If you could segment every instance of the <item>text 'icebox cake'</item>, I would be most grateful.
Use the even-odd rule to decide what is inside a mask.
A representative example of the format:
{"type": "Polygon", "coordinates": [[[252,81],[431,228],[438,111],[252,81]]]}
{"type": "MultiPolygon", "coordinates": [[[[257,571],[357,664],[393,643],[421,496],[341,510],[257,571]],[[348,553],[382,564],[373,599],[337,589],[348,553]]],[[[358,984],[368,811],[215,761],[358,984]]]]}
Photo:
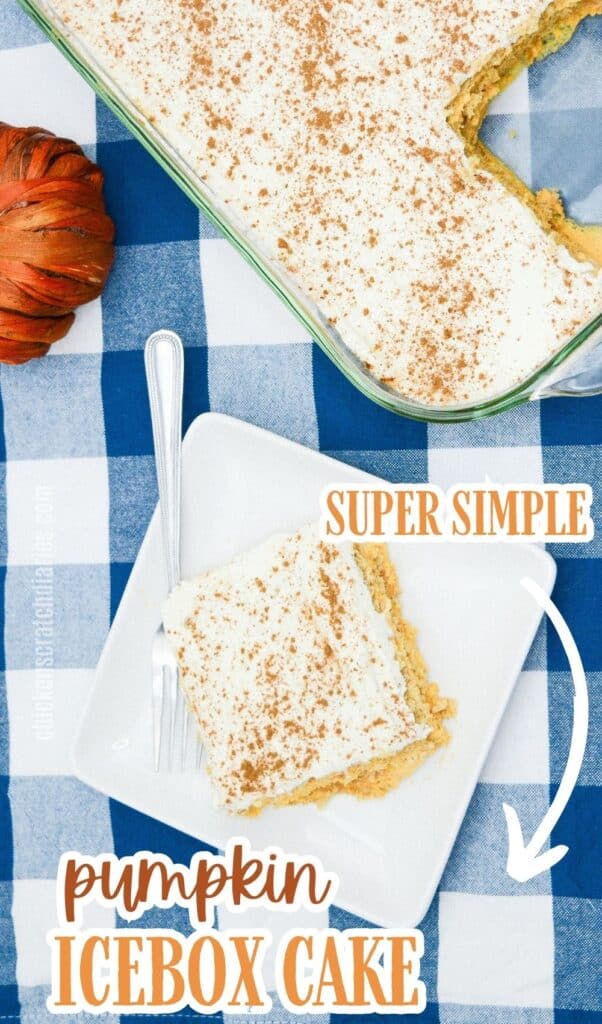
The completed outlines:
{"type": "Polygon", "coordinates": [[[601,311],[601,232],[575,225],[565,217],[559,197],[549,190],[535,195],[479,142],[478,131],[490,101],[522,68],[565,42],[583,18],[602,12],[602,0],[528,0],[391,0],[318,3],[306,0],[43,0],[42,7],[57,15],[129,99],[212,192],[250,241],[315,303],[328,326],[376,380],[402,398],[433,408],[482,403],[523,383],[562,348],[601,311]]]}
{"type": "Polygon", "coordinates": [[[217,804],[235,813],[258,813],[264,806],[324,801],[335,793],[346,792],[363,798],[384,795],[449,739],[443,720],[453,713],[453,703],[441,697],[436,685],[430,683],[410,626],[403,620],[399,605],[397,577],[384,545],[327,544],[320,540],[318,525],[307,526],[291,536],[276,536],[226,565],[177,586],[164,607],[164,624],[178,658],[181,683],[204,745],[217,804]]]}

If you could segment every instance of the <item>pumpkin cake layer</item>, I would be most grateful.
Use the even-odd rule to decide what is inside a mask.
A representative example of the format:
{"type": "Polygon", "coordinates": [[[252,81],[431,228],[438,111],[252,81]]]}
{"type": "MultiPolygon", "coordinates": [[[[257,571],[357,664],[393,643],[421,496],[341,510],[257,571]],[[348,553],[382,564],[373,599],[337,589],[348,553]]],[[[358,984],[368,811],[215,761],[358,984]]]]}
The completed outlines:
{"type": "Polygon", "coordinates": [[[207,185],[219,208],[312,300],[338,337],[376,379],[403,397],[432,408],[470,405],[491,399],[521,384],[578,333],[601,310],[602,280],[593,265],[600,257],[600,237],[569,222],[553,191],[535,196],[478,142],[478,130],[489,102],[524,66],[565,42],[581,19],[602,11],[602,0],[526,0],[392,0],[341,2],[306,0],[45,0],[136,106],[207,185]]]}
{"type": "Polygon", "coordinates": [[[317,525],[311,525],[289,537],[277,536],[224,566],[178,586],[164,608],[164,623],[178,656],[181,682],[204,745],[217,804],[234,813],[257,814],[264,806],[324,801],[336,793],[347,792],[363,798],[384,795],[449,738],[443,722],[454,710],[429,680],[411,629],[403,620],[399,606],[397,577],[383,545],[332,545],[321,542],[317,525]]]}

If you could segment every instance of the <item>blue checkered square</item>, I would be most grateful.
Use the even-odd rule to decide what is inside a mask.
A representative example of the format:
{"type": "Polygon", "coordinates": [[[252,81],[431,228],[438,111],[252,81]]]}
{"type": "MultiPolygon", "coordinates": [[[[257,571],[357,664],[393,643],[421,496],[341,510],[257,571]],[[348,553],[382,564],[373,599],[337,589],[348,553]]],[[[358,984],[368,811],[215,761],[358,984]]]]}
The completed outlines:
{"type": "Polygon", "coordinates": [[[440,1019],[434,1013],[438,1013],[436,1004],[437,996],[438,962],[439,930],[439,899],[436,895],[426,915],[420,923],[419,926],[424,935],[425,953],[421,963],[421,977],[425,984],[427,996],[427,1007],[430,1011],[434,1020],[440,1019]]]}
{"type": "Polygon", "coordinates": [[[600,184],[599,153],[596,159],[596,142],[602,135],[602,109],[576,109],[557,111],[551,121],[548,113],[531,112],[531,152],[532,186],[536,191],[542,188],[555,188],[561,191],[567,211],[571,216],[585,218],[588,213],[593,224],[602,211],[602,203],[598,196],[591,196],[600,184]],[[576,153],[580,154],[579,159],[574,158],[576,153]]]}
{"type": "Polygon", "coordinates": [[[455,425],[451,428],[446,424],[428,424],[428,438],[429,448],[504,448],[513,447],[519,444],[523,446],[541,446],[540,413],[540,403],[528,403],[502,414],[482,420],[472,421],[455,425]]]}
{"type": "Polygon", "coordinates": [[[221,233],[209,218],[201,213],[199,217],[199,240],[218,239],[223,237],[221,233]]]}
{"type": "Polygon", "coordinates": [[[331,905],[328,910],[328,926],[340,930],[355,928],[363,928],[374,927],[373,923],[366,920],[336,905],[331,905]]]}
{"type": "Polygon", "coordinates": [[[146,338],[159,326],[177,331],[187,346],[206,344],[206,329],[202,295],[198,244],[195,240],[153,244],[119,246],[115,264],[102,299],[105,324],[104,336],[105,350],[112,351],[142,348],[146,338]]]}
{"type": "MultiPolygon", "coordinates": [[[[602,1011],[602,987],[600,983],[600,936],[602,932],[602,902],[589,899],[558,897],[554,899],[554,920],[556,936],[555,967],[555,1003],[558,1008],[567,1011],[602,1011]]],[[[571,1024],[581,1021],[576,1013],[570,1020],[571,1024]]],[[[564,1017],[568,1024],[569,1017],[564,1017]]]]}
{"type": "MultiPolygon", "coordinates": [[[[94,668],[100,656],[108,628],[109,569],[107,565],[63,565],[52,567],[52,608],[50,625],[53,665],[57,668],[94,668]]],[[[34,567],[11,567],[7,573],[7,597],[5,609],[5,654],[7,667],[11,669],[30,669],[35,667],[36,637],[40,640],[35,610],[36,584],[34,567]]],[[[46,632],[43,639],[48,640],[46,632]]]]}
{"type": "Polygon", "coordinates": [[[229,413],[310,447],[318,447],[318,436],[312,392],[312,345],[308,344],[251,346],[216,346],[208,349],[208,366],[209,392],[212,411],[229,413]]]}
{"type": "Polygon", "coordinates": [[[0,49],[6,49],[32,45],[45,41],[42,33],[33,22],[12,0],[0,0],[0,49]]]}
{"type": "MultiPolygon", "coordinates": [[[[552,712],[550,716],[550,781],[554,784],[559,784],[564,773],[568,756],[574,722],[573,699],[574,686],[571,674],[567,672],[549,672],[549,701],[552,712]]],[[[589,672],[587,676],[590,710],[590,725],[588,739],[579,779],[581,785],[598,787],[602,786],[602,737],[600,729],[602,718],[602,672],[589,672]]]]}
{"type": "Polygon", "coordinates": [[[55,878],[59,859],[63,852],[74,849],[92,855],[111,851],[112,843],[108,799],[72,777],[52,776],[12,777],[10,788],[13,828],[14,856],[14,879],[55,878]]]}
{"type": "Polygon", "coordinates": [[[441,1004],[440,1009],[440,1024],[554,1024],[554,1011],[550,1009],[532,1007],[467,1005],[463,1004],[441,1004]]]}
{"type": "Polygon", "coordinates": [[[12,1020],[22,1022],[22,1018],[20,1015],[21,1005],[19,999],[19,992],[18,987],[15,983],[14,985],[0,986],[0,1005],[5,1012],[4,1016],[8,1022],[12,1020]]]}
{"type": "Polygon", "coordinates": [[[428,479],[428,454],[426,449],[417,448],[406,450],[396,450],[392,449],[384,451],[374,450],[365,451],[361,450],[337,450],[323,449],[326,454],[342,462],[395,483],[425,483],[428,479]]]}
{"type": "Polygon", "coordinates": [[[185,357],[185,377],[183,401],[183,429],[184,435],[195,418],[205,412],[209,411],[210,405],[208,371],[208,351],[206,347],[196,348],[186,348],[185,357]]]}
{"type": "Polygon", "coordinates": [[[4,431],[7,457],[11,459],[34,459],[101,456],[105,454],[103,410],[99,385],[101,370],[101,358],[97,355],[81,354],[54,356],[32,361],[24,366],[2,368],[2,395],[4,411],[4,431]]]}
{"type": "Polygon", "coordinates": [[[106,437],[106,452],[109,457],[116,457],[136,455],[151,456],[153,451],[152,434],[142,348],[134,350],[105,353],[102,364],[102,382],[106,437]]]}
{"type": "MultiPolygon", "coordinates": [[[[371,1013],[361,1014],[352,1014],[338,1013],[330,1018],[337,1024],[382,1024],[407,1024],[408,1015],[371,1013]]],[[[427,1007],[417,1019],[423,1024],[439,1024],[439,1009],[436,1003],[427,1003],[427,1007]]],[[[311,1024],[312,1017],[309,1015],[299,1018],[305,1024],[311,1024]]],[[[291,1020],[292,1016],[288,1015],[281,1020],[291,1020]]]]}
{"type": "Polygon", "coordinates": [[[8,787],[10,780],[8,775],[0,775],[0,822],[2,822],[2,843],[0,843],[0,883],[6,883],[9,887],[12,880],[12,827],[10,815],[10,803],[8,797],[8,787]]]}
{"type": "Polygon", "coordinates": [[[565,109],[597,109],[602,107],[602,83],[599,73],[599,62],[602,45],[602,19],[591,17],[585,19],[578,28],[573,37],[561,50],[531,67],[529,71],[529,96],[530,108],[537,112],[544,111],[552,114],[565,109]]]}
{"type": "MultiPolygon", "coordinates": [[[[552,835],[552,844],[566,844],[570,851],[556,867],[552,874],[554,896],[578,897],[590,900],[602,901],[602,814],[602,787],[578,785],[552,835]]],[[[558,786],[553,784],[550,788],[551,800],[556,794],[558,786]]]]}
{"type": "Polygon", "coordinates": [[[119,245],[133,245],[191,239],[198,239],[198,214],[196,209],[174,182],[170,179],[142,145],[131,139],[121,141],[99,142],[97,146],[97,161],[102,166],[105,177],[105,197],[108,210],[118,226],[116,240],[119,245]],[[156,196],[158,201],[149,203],[149,196],[156,196]]]}
{"type": "Polygon", "coordinates": [[[131,141],[132,136],[130,131],[116,116],[108,106],[97,97],[95,98],[96,113],[96,134],[97,144],[119,141],[131,141]]]}
{"type": "MultiPolygon", "coordinates": [[[[152,433],[144,367],[143,350],[105,352],[102,370],[102,384],[105,418],[106,450],[108,457],[134,456],[151,456],[153,451],[152,433]]],[[[185,350],[185,382],[183,408],[183,426],[184,432],[196,417],[209,409],[207,361],[207,348],[192,348],[185,350]]]]}
{"type": "Polygon", "coordinates": [[[544,671],[547,667],[547,625],[545,621],[542,621],[537,632],[533,643],[525,661],[524,668],[525,671],[544,671]]]}
{"type": "Polygon", "coordinates": [[[591,516],[594,523],[595,535],[592,542],[585,544],[548,544],[549,553],[556,558],[602,557],[602,508],[597,493],[597,486],[602,477],[602,448],[591,445],[558,446],[543,449],[543,458],[544,480],[549,483],[581,483],[591,485],[594,496],[591,511],[591,516]]]}
{"type": "Polygon", "coordinates": [[[215,848],[161,822],[124,805],[117,800],[109,800],[115,854],[120,857],[131,855],[143,849],[164,853],[170,857],[174,863],[188,863],[196,852],[203,850],[215,853],[215,848]]]}
{"type": "Polygon", "coordinates": [[[550,893],[550,874],[546,871],[522,886],[506,873],[507,843],[507,831],[502,806],[504,802],[514,807],[517,812],[525,837],[531,837],[549,806],[549,787],[541,785],[515,785],[511,786],[480,783],[476,789],[468,812],[442,878],[442,890],[496,895],[545,894],[550,893]]]}
{"type": "MultiPolygon", "coordinates": [[[[587,671],[599,671],[602,667],[602,646],[600,642],[600,631],[596,627],[602,620],[602,588],[600,584],[601,560],[584,557],[580,559],[557,558],[558,575],[553,598],[568,623],[577,644],[584,665],[587,671]]],[[[553,671],[563,671],[567,668],[566,656],[554,627],[548,620],[548,666],[553,671]]]]}
{"type": "Polygon", "coordinates": [[[172,929],[186,936],[192,933],[193,929],[190,920],[188,912],[185,908],[178,906],[168,908],[152,907],[134,921],[127,920],[119,915],[116,916],[116,927],[124,928],[172,929]]]}
{"type": "Polygon", "coordinates": [[[133,562],[136,556],[157,501],[157,486],[154,459],[150,456],[126,456],[108,459],[110,502],[110,550],[111,562],[133,562]]]}
{"type": "Polygon", "coordinates": [[[125,563],[117,562],[112,562],[110,570],[110,620],[112,624],[129,578],[132,568],[133,563],[129,562],[125,563]]]}
{"type": "Polygon", "coordinates": [[[425,449],[427,445],[427,428],[425,424],[396,417],[360,394],[335,367],[318,347],[313,347],[313,380],[320,446],[322,450],[391,450],[425,449]]]}
{"type": "Polygon", "coordinates": [[[542,401],[541,406],[541,440],[545,450],[548,446],[587,445],[602,445],[602,396],[590,398],[586,401],[566,398],[542,401]]]}
{"type": "Polygon", "coordinates": [[[570,1010],[562,1010],[556,1009],[554,1019],[554,1024],[602,1024],[602,1012],[592,1011],[570,1010]]]}
{"type": "MultiPolygon", "coordinates": [[[[12,899],[13,889],[12,882],[3,880],[0,883],[0,934],[2,938],[0,945],[0,1000],[3,989],[13,986],[15,982],[15,972],[16,952],[12,919],[12,899]]],[[[0,1001],[0,1006],[4,1011],[4,1003],[0,1001]]]]}

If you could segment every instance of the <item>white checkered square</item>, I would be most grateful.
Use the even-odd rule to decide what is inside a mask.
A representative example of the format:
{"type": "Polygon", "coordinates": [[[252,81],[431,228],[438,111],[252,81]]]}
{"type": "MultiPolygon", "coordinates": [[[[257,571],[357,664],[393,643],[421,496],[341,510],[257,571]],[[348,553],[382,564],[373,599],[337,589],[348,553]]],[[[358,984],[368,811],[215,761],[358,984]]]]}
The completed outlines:
{"type": "Polygon", "coordinates": [[[545,1008],[553,1006],[554,982],[554,939],[552,898],[546,895],[518,896],[489,896],[444,892],[440,894],[439,913],[439,961],[438,992],[440,1002],[545,1008]]]}
{"type": "Polygon", "coordinates": [[[537,484],[543,481],[542,448],[533,446],[517,447],[429,448],[428,457],[429,481],[445,489],[460,483],[483,483],[488,479],[495,484],[537,484]]]}
{"type": "Polygon", "coordinates": [[[102,316],[101,298],[80,307],[77,311],[75,321],[71,329],[65,337],[51,346],[48,355],[55,356],[65,354],[80,354],[101,353],[103,349],[102,316]]]}
{"type": "MultiPolygon", "coordinates": [[[[35,986],[50,983],[51,951],[46,939],[47,932],[58,926],[56,890],[56,880],[35,879],[14,882],[13,915],[17,956],[17,981],[20,986],[35,986]]],[[[112,909],[89,903],[84,910],[83,928],[107,928],[115,926],[115,915],[112,909]]]]}
{"type": "Polygon", "coordinates": [[[203,239],[200,244],[200,256],[207,328],[207,341],[209,346],[248,345],[257,346],[308,342],[308,334],[293,315],[251,267],[225,239],[203,239]]]}
{"type": "Polygon", "coordinates": [[[482,782],[505,784],[550,784],[547,672],[539,671],[528,671],[521,674],[480,777],[482,782]]]}
{"type": "Polygon", "coordinates": [[[93,670],[56,670],[40,668],[32,670],[9,670],[6,674],[6,682],[9,717],[10,742],[9,749],[11,774],[20,776],[67,775],[71,773],[71,748],[94,677],[93,670]]]}
{"type": "Polygon", "coordinates": [[[8,559],[10,565],[67,564],[105,564],[109,562],[109,493],[106,461],[103,457],[12,461],[7,464],[7,487],[8,559]]]}
{"type": "Polygon", "coordinates": [[[81,144],[94,143],[96,138],[96,104],[94,92],[52,43],[44,43],[39,45],[10,49],[0,50],[0,94],[2,98],[2,120],[18,126],[41,125],[61,136],[74,139],[81,144]]]}
{"type": "MultiPolygon", "coordinates": [[[[60,1017],[48,1010],[47,1001],[51,994],[50,985],[20,987],[19,992],[20,1011],[19,1024],[56,1024],[60,1017]]],[[[121,1024],[122,1019],[127,1020],[119,1015],[102,1013],[101,1017],[95,1013],[81,1011],[76,1015],[65,1018],[73,1024],[100,1024],[121,1024]]],[[[155,1016],[154,1020],[159,1024],[160,1018],[155,1016]]]]}
{"type": "Polygon", "coordinates": [[[529,86],[529,80],[527,71],[525,71],[517,77],[514,82],[495,98],[489,109],[488,114],[492,115],[499,114],[528,114],[530,109],[529,86]]]}

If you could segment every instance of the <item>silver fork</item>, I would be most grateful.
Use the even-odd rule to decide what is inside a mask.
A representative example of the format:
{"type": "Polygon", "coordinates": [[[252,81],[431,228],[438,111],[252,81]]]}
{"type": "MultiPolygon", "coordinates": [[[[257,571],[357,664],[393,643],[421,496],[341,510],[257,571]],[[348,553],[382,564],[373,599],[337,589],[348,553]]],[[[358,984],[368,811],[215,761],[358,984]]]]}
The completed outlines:
{"type": "MultiPolygon", "coordinates": [[[[172,331],[163,330],[153,333],[147,340],[144,353],[154,443],[167,587],[169,593],[180,582],[181,441],[183,377],[183,350],[180,338],[172,331]]],[[[153,758],[155,771],[159,771],[162,758],[172,769],[176,759],[176,728],[180,737],[179,768],[183,769],[186,758],[189,716],[179,684],[177,661],[170,642],[161,623],[154,637],[152,647],[152,686],[153,758]],[[165,734],[169,742],[163,751],[165,734]]]]}

